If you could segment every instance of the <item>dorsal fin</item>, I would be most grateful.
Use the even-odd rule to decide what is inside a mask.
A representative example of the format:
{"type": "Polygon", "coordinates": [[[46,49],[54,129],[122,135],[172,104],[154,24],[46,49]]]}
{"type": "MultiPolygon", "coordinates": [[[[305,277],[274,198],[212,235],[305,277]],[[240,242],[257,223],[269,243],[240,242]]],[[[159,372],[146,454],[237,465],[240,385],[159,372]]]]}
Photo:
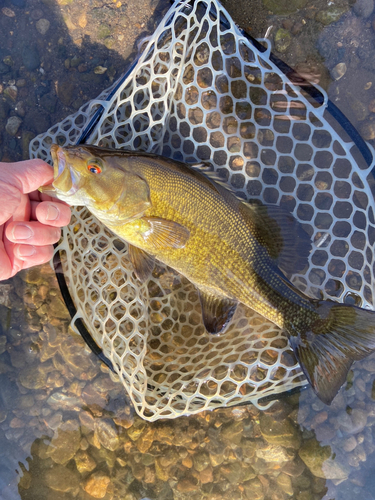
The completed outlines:
{"type": "Polygon", "coordinates": [[[257,241],[267,249],[270,256],[281,270],[288,275],[302,271],[307,264],[307,259],[312,247],[310,237],[303,228],[301,224],[287,210],[275,205],[264,205],[259,202],[254,200],[247,203],[243,202],[239,208],[243,216],[248,223],[252,234],[256,237],[257,241]]]}

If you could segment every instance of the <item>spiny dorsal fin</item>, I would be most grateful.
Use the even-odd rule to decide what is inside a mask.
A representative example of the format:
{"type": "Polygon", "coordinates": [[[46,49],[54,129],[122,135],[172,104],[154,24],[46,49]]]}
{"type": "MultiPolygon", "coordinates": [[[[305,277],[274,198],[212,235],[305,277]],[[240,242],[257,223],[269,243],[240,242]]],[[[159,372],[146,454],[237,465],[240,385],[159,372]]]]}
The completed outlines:
{"type": "Polygon", "coordinates": [[[232,319],[238,303],[237,301],[212,294],[199,289],[199,293],[202,310],[203,321],[207,331],[212,334],[217,334],[223,331],[232,319]]]}
{"type": "Polygon", "coordinates": [[[312,247],[310,238],[299,222],[295,219],[293,215],[281,207],[274,205],[264,205],[259,202],[254,200],[247,203],[243,202],[239,208],[244,217],[248,222],[251,232],[255,236],[259,243],[266,247],[271,258],[273,258],[282,271],[289,275],[301,271],[306,266],[308,257],[312,247]]]}
{"type": "Polygon", "coordinates": [[[190,235],[190,231],[186,228],[176,222],[161,218],[155,217],[143,217],[140,219],[148,224],[148,230],[142,234],[143,238],[157,250],[169,248],[178,249],[183,248],[186,244],[190,235]]]}
{"type": "Polygon", "coordinates": [[[134,271],[138,279],[142,282],[144,282],[150,277],[155,265],[155,261],[154,257],[145,252],[141,249],[129,244],[129,258],[134,267],[134,271]]]}

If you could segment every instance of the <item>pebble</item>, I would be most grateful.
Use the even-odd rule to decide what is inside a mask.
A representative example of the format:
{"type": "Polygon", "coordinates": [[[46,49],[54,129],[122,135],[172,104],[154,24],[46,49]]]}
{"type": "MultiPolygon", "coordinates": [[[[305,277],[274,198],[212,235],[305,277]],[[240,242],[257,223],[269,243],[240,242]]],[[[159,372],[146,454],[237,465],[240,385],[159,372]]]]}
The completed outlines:
{"type": "Polygon", "coordinates": [[[348,7],[341,7],[333,5],[331,5],[331,6],[325,9],[319,10],[315,17],[316,20],[320,22],[324,25],[326,26],[332,23],[337,22],[340,18],[348,9],[348,7]]]}
{"type": "Polygon", "coordinates": [[[345,74],[347,70],[347,67],[345,63],[343,62],[339,63],[331,70],[331,75],[334,80],[338,80],[342,78],[345,74]]]}
{"type": "Polygon", "coordinates": [[[45,474],[44,479],[46,483],[52,490],[65,493],[73,491],[77,489],[79,485],[79,480],[76,474],[72,473],[72,471],[66,468],[61,465],[53,465],[52,468],[48,469],[45,474]]]}
{"type": "Polygon", "coordinates": [[[374,140],[375,138],[375,121],[368,121],[360,125],[359,129],[362,136],[365,140],[374,140]]]}
{"type": "Polygon", "coordinates": [[[281,53],[285,53],[290,45],[292,40],[292,36],[290,32],[287,30],[283,28],[279,28],[275,35],[274,40],[276,50],[281,53]]]}
{"type": "Polygon", "coordinates": [[[16,101],[18,93],[18,90],[16,86],[12,85],[7,87],[4,89],[4,95],[14,102],[16,101]]]}
{"type": "Polygon", "coordinates": [[[12,18],[10,17],[15,17],[15,12],[11,9],[7,7],[3,7],[2,9],[2,13],[6,16],[12,18]]]}
{"type": "Polygon", "coordinates": [[[300,9],[304,8],[308,0],[263,0],[263,3],[266,8],[270,10],[273,14],[284,15],[290,14],[296,12],[300,9]]]}
{"type": "Polygon", "coordinates": [[[102,472],[98,471],[93,473],[85,482],[84,487],[85,492],[92,496],[92,497],[100,499],[105,497],[109,483],[111,481],[109,476],[102,472]]]}
{"type": "Polygon", "coordinates": [[[109,450],[114,451],[119,447],[120,443],[118,432],[115,426],[111,420],[106,420],[100,419],[95,422],[95,433],[100,444],[105,448],[109,450]]]}
{"type": "Polygon", "coordinates": [[[36,23],[36,28],[38,32],[42,35],[45,35],[48,31],[50,27],[50,21],[44,18],[40,18],[36,23]]]}
{"type": "Polygon", "coordinates": [[[51,445],[46,454],[51,457],[54,462],[63,465],[65,464],[74,457],[80,446],[81,436],[77,421],[70,421],[66,421],[57,431],[51,442],[51,445]]]}

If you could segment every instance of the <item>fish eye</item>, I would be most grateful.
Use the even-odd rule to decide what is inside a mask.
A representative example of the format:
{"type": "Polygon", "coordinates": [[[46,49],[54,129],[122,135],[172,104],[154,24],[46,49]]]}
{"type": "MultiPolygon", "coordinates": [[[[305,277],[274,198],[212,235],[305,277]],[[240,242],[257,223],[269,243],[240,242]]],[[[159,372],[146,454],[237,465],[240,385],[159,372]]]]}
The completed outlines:
{"type": "Polygon", "coordinates": [[[94,174],[99,174],[103,171],[102,170],[98,165],[93,164],[89,164],[87,167],[90,172],[94,174]]]}

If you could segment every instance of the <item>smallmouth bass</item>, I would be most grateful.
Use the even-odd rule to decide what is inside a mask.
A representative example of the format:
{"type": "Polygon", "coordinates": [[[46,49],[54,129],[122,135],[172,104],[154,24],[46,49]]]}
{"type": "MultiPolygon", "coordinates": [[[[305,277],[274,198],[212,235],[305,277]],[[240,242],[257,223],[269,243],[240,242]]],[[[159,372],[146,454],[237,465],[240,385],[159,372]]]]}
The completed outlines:
{"type": "Polygon", "coordinates": [[[104,224],[116,234],[129,243],[129,256],[138,279],[145,280],[151,274],[156,259],[173,268],[189,279],[199,290],[204,325],[209,333],[223,332],[229,323],[239,302],[244,304],[285,330],[302,370],[318,396],[325,404],[330,404],[345,380],[353,361],[361,359],[375,350],[375,312],[327,300],[318,300],[309,298],[292,285],[285,276],[302,269],[306,265],[311,246],[310,238],[293,216],[279,207],[240,200],[225,187],[200,171],[197,166],[188,165],[150,154],[100,148],[93,146],[74,146],[63,148],[53,145],[51,151],[54,162],[55,178],[51,188],[57,197],[72,205],[84,205],[104,224]]]}

